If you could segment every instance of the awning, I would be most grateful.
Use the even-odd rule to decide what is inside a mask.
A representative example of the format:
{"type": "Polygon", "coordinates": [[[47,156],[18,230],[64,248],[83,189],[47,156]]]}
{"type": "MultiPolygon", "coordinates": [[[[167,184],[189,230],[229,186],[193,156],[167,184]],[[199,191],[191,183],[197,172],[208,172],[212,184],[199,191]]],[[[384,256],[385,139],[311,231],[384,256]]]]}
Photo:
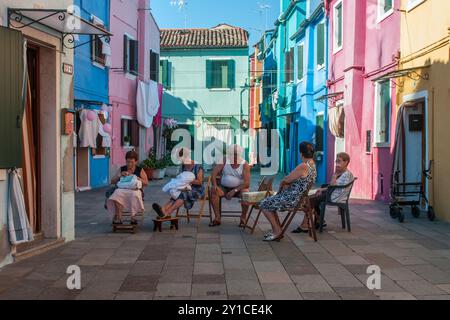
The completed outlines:
{"type": "Polygon", "coordinates": [[[422,67],[417,67],[399,70],[392,71],[386,74],[376,78],[371,81],[376,82],[380,82],[387,81],[393,79],[405,77],[411,78],[409,79],[417,81],[420,80],[429,80],[429,75],[430,74],[426,73],[422,75],[418,70],[430,68],[429,67],[431,66],[420,66],[422,67]]]}
{"type": "Polygon", "coordinates": [[[322,102],[330,100],[328,99],[332,99],[335,101],[340,100],[344,98],[344,92],[334,92],[336,93],[332,93],[326,94],[315,99],[316,102],[322,102]]]}
{"type": "Polygon", "coordinates": [[[41,9],[19,8],[8,8],[8,26],[18,30],[28,27],[38,27],[54,32],[59,33],[61,36],[63,46],[69,49],[73,49],[75,48],[91,42],[92,41],[76,44],[76,35],[86,35],[97,36],[104,39],[108,44],[112,35],[109,31],[86,20],[65,9],[41,9]]]}

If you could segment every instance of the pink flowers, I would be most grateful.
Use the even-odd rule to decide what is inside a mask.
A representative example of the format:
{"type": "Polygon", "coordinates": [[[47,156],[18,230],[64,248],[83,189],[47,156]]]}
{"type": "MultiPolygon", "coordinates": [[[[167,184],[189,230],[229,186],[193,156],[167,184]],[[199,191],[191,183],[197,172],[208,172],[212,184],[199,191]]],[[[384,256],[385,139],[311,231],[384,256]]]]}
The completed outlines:
{"type": "Polygon", "coordinates": [[[169,129],[173,129],[177,127],[178,127],[178,123],[175,119],[169,118],[168,118],[164,120],[164,125],[169,129]]]}

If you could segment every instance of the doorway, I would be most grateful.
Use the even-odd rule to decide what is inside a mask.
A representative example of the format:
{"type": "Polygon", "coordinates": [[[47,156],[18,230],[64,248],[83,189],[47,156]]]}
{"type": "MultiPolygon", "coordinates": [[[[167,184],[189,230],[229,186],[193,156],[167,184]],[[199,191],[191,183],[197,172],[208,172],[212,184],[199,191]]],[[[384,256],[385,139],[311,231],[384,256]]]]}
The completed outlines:
{"type": "Polygon", "coordinates": [[[29,163],[24,163],[23,167],[27,178],[25,182],[28,195],[26,197],[29,219],[32,227],[35,234],[42,231],[42,221],[41,190],[41,154],[39,151],[41,147],[41,138],[40,131],[41,125],[40,116],[41,112],[40,103],[40,54],[39,47],[28,44],[27,49],[28,93],[28,103],[26,109],[26,131],[28,142],[24,150],[28,155],[29,163]]]}

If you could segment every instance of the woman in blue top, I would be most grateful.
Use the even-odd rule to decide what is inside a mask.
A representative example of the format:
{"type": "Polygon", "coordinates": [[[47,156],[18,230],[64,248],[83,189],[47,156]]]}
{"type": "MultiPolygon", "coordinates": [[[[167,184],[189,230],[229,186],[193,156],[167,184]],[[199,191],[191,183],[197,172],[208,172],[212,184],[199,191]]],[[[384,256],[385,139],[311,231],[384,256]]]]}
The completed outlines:
{"type": "Polygon", "coordinates": [[[169,216],[184,205],[187,210],[191,210],[198,199],[204,196],[205,189],[203,183],[204,171],[201,165],[195,163],[191,158],[191,154],[189,149],[183,148],[179,152],[178,156],[182,162],[182,172],[191,172],[195,174],[196,179],[191,182],[191,190],[186,190],[181,192],[180,196],[175,200],[171,199],[162,207],[156,203],[153,204],[153,208],[160,218],[169,216]]]}

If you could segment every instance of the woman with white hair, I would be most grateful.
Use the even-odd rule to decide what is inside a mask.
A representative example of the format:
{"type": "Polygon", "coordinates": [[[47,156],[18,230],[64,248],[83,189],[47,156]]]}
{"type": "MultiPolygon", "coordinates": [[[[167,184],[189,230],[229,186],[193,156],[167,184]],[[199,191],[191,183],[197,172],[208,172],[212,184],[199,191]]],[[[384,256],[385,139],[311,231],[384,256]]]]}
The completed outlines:
{"type": "MultiPolygon", "coordinates": [[[[221,217],[220,204],[221,198],[225,198],[230,201],[233,198],[240,198],[243,192],[249,192],[250,184],[250,165],[242,158],[243,148],[237,145],[233,145],[228,148],[225,163],[216,165],[212,173],[212,182],[213,186],[212,190],[211,201],[215,217],[214,221],[210,225],[210,227],[220,226],[221,222],[221,217]],[[220,183],[218,186],[218,178],[220,175],[220,183]]],[[[241,205],[242,211],[240,222],[241,227],[245,225],[246,217],[249,207],[246,205],[241,205]]]]}

